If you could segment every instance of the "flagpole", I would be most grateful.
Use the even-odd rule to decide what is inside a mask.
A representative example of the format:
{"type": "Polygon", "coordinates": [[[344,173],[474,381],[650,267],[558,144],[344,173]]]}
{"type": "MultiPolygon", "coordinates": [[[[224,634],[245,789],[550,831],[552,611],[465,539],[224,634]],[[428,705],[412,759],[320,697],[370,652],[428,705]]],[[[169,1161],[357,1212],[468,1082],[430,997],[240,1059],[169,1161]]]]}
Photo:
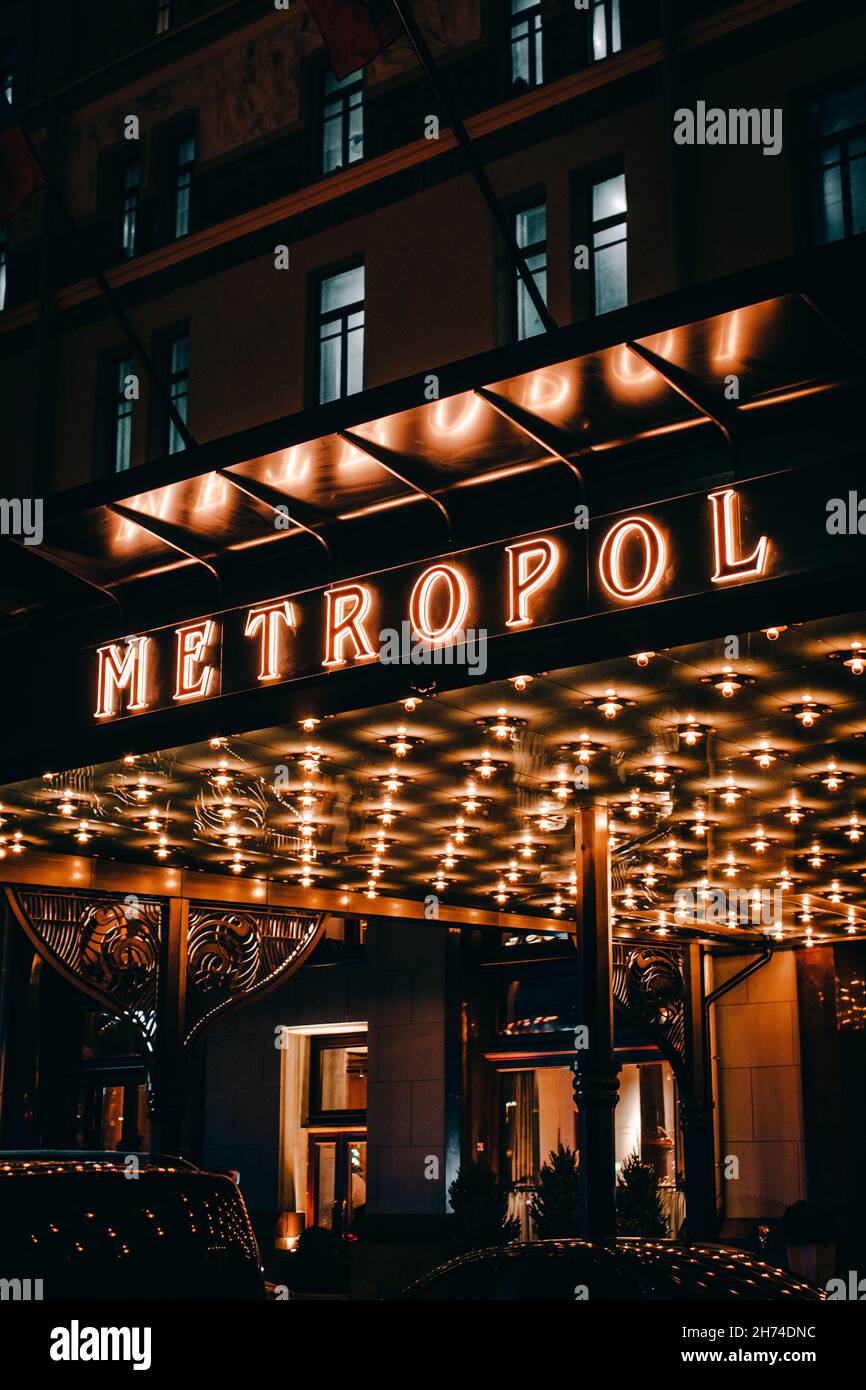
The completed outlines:
{"type": "Polygon", "coordinates": [[[512,225],[503,208],[476,153],[465,126],[456,109],[440,83],[436,64],[407,0],[393,0],[393,4],[436,98],[444,112],[479,189],[501,234],[526,290],[546,332],[556,331],[558,326],[550,313],[516,239],[512,225]]]}
{"type": "Polygon", "coordinates": [[[52,203],[72,237],[91,275],[106,299],[123,332],[146,373],[152,386],[158,393],[174,427],[187,449],[196,447],[196,441],[190,432],[167,387],[103,272],[95,262],[66,203],[54,187],[47,170],[26,131],[18,124],[33,159],[43,178],[45,190],[51,197],[52,203]]]}

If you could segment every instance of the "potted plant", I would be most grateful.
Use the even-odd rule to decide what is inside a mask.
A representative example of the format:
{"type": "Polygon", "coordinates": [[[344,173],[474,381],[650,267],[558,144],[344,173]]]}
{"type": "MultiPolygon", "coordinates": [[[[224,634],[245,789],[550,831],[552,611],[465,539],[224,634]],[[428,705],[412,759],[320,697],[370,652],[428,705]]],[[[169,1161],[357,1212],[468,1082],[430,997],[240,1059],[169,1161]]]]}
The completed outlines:
{"type": "Polygon", "coordinates": [[[492,1169],[483,1159],[461,1164],[457,1177],[449,1187],[449,1200],[456,1217],[456,1239],[461,1251],[504,1244],[517,1238],[519,1231],[519,1221],[507,1217],[508,1194],[499,1183],[492,1169]]]}
{"type": "Polygon", "coordinates": [[[536,1235],[541,1239],[580,1235],[580,1183],[576,1151],[560,1143],[541,1167],[536,1193],[529,1206],[529,1212],[534,1224],[536,1235]]]}
{"type": "Polygon", "coordinates": [[[667,1237],[670,1232],[656,1173],[652,1165],[642,1161],[638,1153],[634,1152],[623,1162],[618,1178],[616,1192],[617,1218],[617,1230],[619,1235],[654,1237],[667,1237]]]}

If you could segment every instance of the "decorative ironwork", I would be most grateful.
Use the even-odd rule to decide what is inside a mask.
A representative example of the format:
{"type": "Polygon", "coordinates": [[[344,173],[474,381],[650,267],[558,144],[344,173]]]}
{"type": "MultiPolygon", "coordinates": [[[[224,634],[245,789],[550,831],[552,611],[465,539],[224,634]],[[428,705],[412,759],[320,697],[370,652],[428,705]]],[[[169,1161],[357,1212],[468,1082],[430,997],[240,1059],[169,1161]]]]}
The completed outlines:
{"type": "Polygon", "coordinates": [[[164,908],[159,901],[138,896],[97,898],[78,892],[39,890],[7,890],[21,925],[41,955],[65,977],[88,993],[111,1014],[132,1021],[151,1050],[155,1033],[160,940],[164,908]]]}
{"type": "Polygon", "coordinates": [[[613,944],[613,994],[618,1003],[649,1033],[654,1036],[668,1054],[673,1053],[679,1062],[685,1058],[685,1021],[684,1002],[685,990],[681,949],[677,947],[631,946],[618,942],[613,944]]]}
{"type": "Polygon", "coordinates": [[[323,917],[321,913],[272,909],[229,909],[220,905],[190,904],[187,951],[186,1044],[217,1015],[267,989],[300,964],[315,944],[323,917]]]}

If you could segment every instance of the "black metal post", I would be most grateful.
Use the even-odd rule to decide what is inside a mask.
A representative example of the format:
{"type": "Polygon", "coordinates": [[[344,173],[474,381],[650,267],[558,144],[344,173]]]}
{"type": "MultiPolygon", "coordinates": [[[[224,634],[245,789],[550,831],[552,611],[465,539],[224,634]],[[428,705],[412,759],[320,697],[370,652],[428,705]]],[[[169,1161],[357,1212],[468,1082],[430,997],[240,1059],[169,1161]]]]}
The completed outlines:
{"type": "Polygon", "coordinates": [[[579,1116],[578,1125],[581,1181],[581,1223],[583,1235],[593,1240],[615,1239],[616,1229],[614,1112],[618,1099],[619,1080],[614,1055],[611,941],[609,895],[609,834],[607,809],[601,806],[586,806],[576,811],[577,905],[577,1029],[574,1094],[579,1116]]]}
{"type": "Polygon", "coordinates": [[[716,1236],[716,1205],[715,1150],[712,1089],[709,1048],[708,1017],[703,988],[703,947],[692,942],[684,950],[686,1047],[685,1052],[686,1074],[680,1096],[680,1115],[682,1126],[686,1192],[686,1225],[689,1238],[695,1240],[714,1240],[716,1236]]]}

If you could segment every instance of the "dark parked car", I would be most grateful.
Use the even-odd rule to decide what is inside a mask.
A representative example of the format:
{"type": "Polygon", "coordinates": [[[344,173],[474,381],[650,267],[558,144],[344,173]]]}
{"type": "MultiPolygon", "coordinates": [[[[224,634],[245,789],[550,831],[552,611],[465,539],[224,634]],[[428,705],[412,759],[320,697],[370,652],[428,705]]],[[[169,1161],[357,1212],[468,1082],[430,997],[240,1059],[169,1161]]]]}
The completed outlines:
{"type": "Polygon", "coordinates": [[[571,1238],[513,1244],[467,1254],[429,1273],[404,1292],[403,1298],[414,1300],[515,1300],[519,1301],[634,1300],[820,1300],[826,1295],[744,1252],[719,1245],[689,1244],[666,1240],[622,1238],[607,1245],[571,1238]]]}
{"type": "Polygon", "coordinates": [[[22,1281],[22,1288],[4,1285],[6,1296],[53,1299],[264,1299],[265,1289],[257,1244],[241,1193],[229,1176],[205,1172],[182,1160],[155,1155],[108,1153],[0,1152],[0,1280],[22,1281]],[[38,1291],[24,1281],[42,1280],[38,1291]]]}

